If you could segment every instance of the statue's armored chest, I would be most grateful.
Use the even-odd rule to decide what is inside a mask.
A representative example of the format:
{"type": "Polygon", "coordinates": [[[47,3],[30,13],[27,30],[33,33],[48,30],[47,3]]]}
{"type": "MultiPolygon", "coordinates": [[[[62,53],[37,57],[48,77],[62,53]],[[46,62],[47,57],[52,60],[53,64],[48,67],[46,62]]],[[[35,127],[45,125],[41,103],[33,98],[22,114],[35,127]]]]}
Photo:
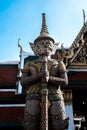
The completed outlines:
{"type": "MultiPolygon", "coordinates": [[[[52,75],[57,76],[58,72],[58,62],[54,60],[52,61],[48,61],[47,64],[47,68],[51,76],[52,75]]],[[[43,63],[39,61],[31,61],[33,62],[28,62],[27,66],[26,66],[31,72],[35,70],[37,71],[35,72],[39,72],[38,73],[42,71],[42,69],[43,63]]]]}

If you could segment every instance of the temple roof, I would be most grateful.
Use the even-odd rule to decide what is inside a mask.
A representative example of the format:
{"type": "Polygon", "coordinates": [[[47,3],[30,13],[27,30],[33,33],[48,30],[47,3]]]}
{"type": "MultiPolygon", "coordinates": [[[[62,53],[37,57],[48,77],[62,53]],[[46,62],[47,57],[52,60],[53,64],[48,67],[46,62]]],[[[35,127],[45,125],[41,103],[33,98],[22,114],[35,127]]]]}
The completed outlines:
{"type": "Polygon", "coordinates": [[[19,61],[2,61],[1,63],[0,61],[0,65],[4,64],[8,65],[6,64],[12,64],[10,65],[15,64],[19,64],[19,61]]]}
{"type": "Polygon", "coordinates": [[[61,51],[58,51],[57,49],[57,53],[61,60],[62,59],[63,59],[67,67],[67,68],[71,69],[69,68],[73,69],[71,68],[76,69],[87,69],[87,42],[85,42],[83,38],[85,34],[85,40],[87,36],[86,35],[87,33],[84,32],[87,32],[87,21],[85,22],[84,23],[82,27],[77,35],[75,39],[71,45],[70,48],[66,49],[65,50],[62,44],[61,47],[61,51]]]}

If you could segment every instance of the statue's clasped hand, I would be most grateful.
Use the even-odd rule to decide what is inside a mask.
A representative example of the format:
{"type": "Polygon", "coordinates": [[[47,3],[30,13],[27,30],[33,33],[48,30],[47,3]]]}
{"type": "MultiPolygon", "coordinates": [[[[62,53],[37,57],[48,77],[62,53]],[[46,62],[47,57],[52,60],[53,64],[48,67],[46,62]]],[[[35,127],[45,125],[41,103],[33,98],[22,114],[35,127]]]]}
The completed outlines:
{"type": "Polygon", "coordinates": [[[48,83],[49,79],[49,71],[44,71],[46,72],[41,72],[43,73],[42,78],[42,82],[44,83],[48,83]]]}

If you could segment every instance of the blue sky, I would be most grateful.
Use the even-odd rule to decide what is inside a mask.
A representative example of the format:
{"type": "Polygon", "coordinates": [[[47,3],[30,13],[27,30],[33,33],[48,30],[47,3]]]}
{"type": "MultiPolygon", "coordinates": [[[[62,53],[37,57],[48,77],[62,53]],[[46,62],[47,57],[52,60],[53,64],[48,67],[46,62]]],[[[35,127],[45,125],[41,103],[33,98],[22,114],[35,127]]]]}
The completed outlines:
{"type": "Polygon", "coordinates": [[[85,11],[86,16],[87,14],[87,0],[0,0],[0,61],[8,61],[19,60],[19,49],[17,43],[17,42],[19,38],[21,39],[20,42],[22,46],[24,51],[31,52],[30,45],[29,47],[29,42],[33,42],[37,37],[40,34],[42,22],[42,13],[46,12],[46,18],[48,29],[51,37],[52,36],[55,40],[57,42],[59,42],[64,44],[64,47],[70,47],[73,41],[83,25],[83,16],[82,9],[86,10],[85,11]]]}

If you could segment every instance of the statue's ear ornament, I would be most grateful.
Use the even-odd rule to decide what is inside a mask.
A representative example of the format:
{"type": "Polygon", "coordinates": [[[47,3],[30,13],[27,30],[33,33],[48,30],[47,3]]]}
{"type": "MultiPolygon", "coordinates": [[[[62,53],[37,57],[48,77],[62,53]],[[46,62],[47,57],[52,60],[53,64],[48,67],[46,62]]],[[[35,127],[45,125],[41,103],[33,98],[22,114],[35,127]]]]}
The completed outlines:
{"type": "Polygon", "coordinates": [[[31,48],[33,49],[34,45],[35,47],[34,43],[29,42],[31,48]]]}
{"type": "Polygon", "coordinates": [[[36,47],[34,43],[29,42],[31,48],[35,55],[37,55],[36,47]]]}

